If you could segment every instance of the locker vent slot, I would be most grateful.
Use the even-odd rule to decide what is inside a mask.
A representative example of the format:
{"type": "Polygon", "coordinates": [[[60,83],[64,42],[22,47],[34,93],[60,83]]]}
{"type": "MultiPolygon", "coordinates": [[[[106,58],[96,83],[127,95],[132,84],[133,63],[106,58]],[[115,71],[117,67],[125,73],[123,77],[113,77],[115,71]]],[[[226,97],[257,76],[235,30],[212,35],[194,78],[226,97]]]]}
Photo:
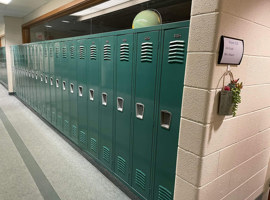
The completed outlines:
{"type": "Polygon", "coordinates": [[[182,63],[180,64],[184,63],[184,58],[185,42],[182,40],[173,40],[175,41],[171,41],[169,45],[168,62],[169,63],[182,63]]]}
{"type": "Polygon", "coordinates": [[[65,120],[64,121],[64,130],[67,134],[69,131],[69,121],[65,120]]]}
{"type": "Polygon", "coordinates": [[[67,58],[67,49],[68,48],[64,47],[62,49],[62,56],[63,58],[67,58]]]}
{"type": "Polygon", "coordinates": [[[72,136],[75,137],[77,136],[77,127],[74,125],[72,125],[72,136]]]}
{"type": "Polygon", "coordinates": [[[105,146],[103,146],[103,159],[109,163],[110,163],[110,149],[105,146]]]}
{"type": "Polygon", "coordinates": [[[56,47],[55,52],[56,50],[56,58],[59,58],[60,51],[59,47],[56,47]]]}
{"type": "Polygon", "coordinates": [[[91,101],[94,101],[94,91],[95,90],[91,89],[89,91],[89,96],[91,101]]]}
{"type": "Polygon", "coordinates": [[[49,49],[45,48],[44,57],[48,57],[48,50],[49,49]]]}
{"type": "Polygon", "coordinates": [[[56,121],[56,113],[54,112],[52,112],[52,123],[55,123],[56,121]]]}
{"type": "Polygon", "coordinates": [[[126,163],[125,159],[120,156],[118,156],[117,159],[117,170],[123,174],[124,176],[126,173],[126,163]]]}
{"type": "Polygon", "coordinates": [[[90,143],[90,147],[92,151],[97,152],[97,143],[95,139],[93,138],[91,138],[90,143]]]}
{"type": "Polygon", "coordinates": [[[85,50],[84,46],[80,46],[79,49],[79,56],[80,54],[79,58],[81,59],[85,59],[85,50]]]}
{"type": "Polygon", "coordinates": [[[158,195],[158,200],[170,200],[174,199],[172,197],[172,193],[164,187],[160,185],[159,184],[158,195]]]}
{"type": "Polygon", "coordinates": [[[86,133],[82,131],[80,131],[79,135],[79,139],[81,143],[86,144],[87,142],[87,140],[86,133]]]}
{"type": "Polygon", "coordinates": [[[144,174],[141,170],[137,169],[136,168],[135,182],[141,189],[145,190],[145,181],[146,181],[145,179],[146,177],[145,172],[144,174]]]}
{"type": "Polygon", "coordinates": [[[53,49],[51,48],[49,48],[50,57],[53,57],[53,49]]]}
{"type": "Polygon", "coordinates": [[[141,62],[152,62],[153,52],[153,43],[151,42],[145,42],[141,44],[141,62]]]}
{"type": "Polygon", "coordinates": [[[91,60],[96,60],[97,55],[96,50],[96,45],[91,45],[90,48],[90,56],[91,60]]]}
{"type": "Polygon", "coordinates": [[[66,89],[66,83],[67,82],[63,81],[63,88],[64,92],[66,89]]]}
{"type": "Polygon", "coordinates": [[[74,54],[74,50],[75,50],[74,46],[71,46],[70,49],[70,58],[73,59],[74,59],[75,55],[74,54]]]}
{"type": "Polygon", "coordinates": [[[107,44],[105,45],[104,46],[104,60],[111,60],[111,45],[107,44]]]}
{"type": "Polygon", "coordinates": [[[120,61],[127,61],[128,63],[129,59],[129,44],[125,43],[123,44],[121,44],[120,47],[120,61]]]}

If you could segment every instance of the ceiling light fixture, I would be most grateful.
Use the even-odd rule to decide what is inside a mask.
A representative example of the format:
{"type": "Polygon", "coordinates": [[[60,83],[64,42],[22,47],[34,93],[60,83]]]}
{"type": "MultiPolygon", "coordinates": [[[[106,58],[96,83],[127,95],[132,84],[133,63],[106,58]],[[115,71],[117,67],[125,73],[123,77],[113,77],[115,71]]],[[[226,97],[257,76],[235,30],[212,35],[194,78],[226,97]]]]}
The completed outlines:
{"type": "Polygon", "coordinates": [[[64,20],[61,22],[66,23],[70,23],[70,21],[64,20]]]}
{"type": "MultiPolygon", "coordinates": [[[[105,10],[103,6],[102,9],[98,9],[94,9],[94,7],[98,7],[97,6],[92,7],[93,9],[90,11],[91,8],[87,9],[88,11],[88,13],[81,16],[80,15],[79,21],[81,21],[89,19],[102,15],[107,14],[113,12],[139,4],[150,1],[151,0],[121,0],[122,3],[114,4],[113,7],[111,3],[109,7],[107,6],[106,6],[105,10]]],[[[108,2],[106,2],[102,4],[106,4],[108,2]]],[[[109,2],[113,1],[111,0],[112,1],[107,1],[109,2]]],[[[101,6],[99,7],[100,8],[101,8],[101,6]]]]}
{"type": "Polygon", "coordinates": [[[107,1],[103,3],[97,5],[86,9],[75,13],[71,14],[73,16],[83,16],[91,14],[99,11],[102,10],[103,10],[117,5],[127,2],[132,0],[111,0],[107,1]]]}
{"type": "Polygon", "coordinates": [[[3,4],[8,4],[13,0],[0,0],[0,3],[3,4]]]}
{"type": "Polygon", "coordinates": [[[52,28],[52,26],[50,25],[45,25],[46,28],[52,28]]]}

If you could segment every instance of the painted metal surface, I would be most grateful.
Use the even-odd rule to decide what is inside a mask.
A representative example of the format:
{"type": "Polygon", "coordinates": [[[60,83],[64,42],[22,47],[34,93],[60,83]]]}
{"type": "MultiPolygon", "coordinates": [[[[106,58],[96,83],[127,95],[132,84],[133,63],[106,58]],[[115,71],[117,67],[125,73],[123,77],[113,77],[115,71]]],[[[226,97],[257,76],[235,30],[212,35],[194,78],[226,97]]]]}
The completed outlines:
{"type": "Polygon", "coordinates": [[[34,43],[12,47],[14,59],[15,85],[17,96],[25,102],[67,137],[117,177],[142,199],[160,199],[164,200],[173,199],[173,195],[179,127],[188,35],[189,22],[187,21],[133,30],[128,30],[34,43]]]}

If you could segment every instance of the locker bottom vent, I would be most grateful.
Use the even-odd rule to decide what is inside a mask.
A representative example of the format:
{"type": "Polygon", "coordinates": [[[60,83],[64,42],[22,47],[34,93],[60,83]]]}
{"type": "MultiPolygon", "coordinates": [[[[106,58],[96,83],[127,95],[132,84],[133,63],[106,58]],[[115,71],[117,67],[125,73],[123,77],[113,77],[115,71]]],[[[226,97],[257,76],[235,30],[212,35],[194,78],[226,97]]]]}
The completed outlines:
{"type": "Polygon", "coordinates": [[[77,127],[74,125],[72,125],[72,136],[75,137],[77,136],[77,127]]]}
{"type": "Polygon", "coordinates": [[[81,143],[86,144],[87,142],[87,140],[86,133],[82,131],[80,131],[79,135],[79,139],[81,143]]]}
{"type": "Polygon", "coordinates": [[[97,144],[95,139],[93,138],[91,138],[90,142],[90,146],[91,150],[95,152],[96,154],[97,150],[97,144]]]}
{"type": "Polygon", "coordinates": [[[52,123],[56,124],[56,113],[54,112],[52,112],[52,123]]]}
{"type": "Polygon", "coordinates": [[[57,126],[61,127],[62,123],[62,117],[63,116],[59,115],[57,117],[57,126]]]}
{"type": "Polygon", "coordinates": [[[141,170],[137,169],[136,168],[135,182],[141,189],[145,190],[145,184],[146,180],[145,179],[146,177],[145,172],[144,174],[141,170]]]}
{"type": "Polygon", "coordinates": [[[158,200],[170,200],[174,199],[172,198],[172,194],[169,190],[164,187],[160,185],[159,184],[158,193],[158,200]]]}
{"type": "Polygon", "coordinates": [[[126,173],[126,163],[125,159],[120,156],[118,156],[117,159],[117,170],[123,174],[124,176],[126,173]]]}
{"type": "Polygon", "coordinates": [[[110,163],[110,149],[105,146],[103,146],[103,159],[109,163],[110,163]]]}
{"type": "Polygon", "coordinates": [[[65,120],[64,121],[64,132],[68,133],[69,131],[69,121],[65,120]]]}

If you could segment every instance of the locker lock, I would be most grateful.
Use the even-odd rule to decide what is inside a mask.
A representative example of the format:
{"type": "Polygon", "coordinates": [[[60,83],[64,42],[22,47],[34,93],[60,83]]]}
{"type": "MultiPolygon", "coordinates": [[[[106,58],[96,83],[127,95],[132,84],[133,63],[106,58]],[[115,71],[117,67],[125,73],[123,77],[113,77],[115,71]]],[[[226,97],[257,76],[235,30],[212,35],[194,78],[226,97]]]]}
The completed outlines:
{"type": "Polygon", "coordinates": [[[107,106],[107,93],[102,93],[102,105],[107,106]]]}
{"type": "Polygon", "coordinates": [[[117,109],[118,111],[123,112],[124,104],[124,99],[120,97],[117,97],[117,109]]]}
{"type": "Polygon", "coordinates": [[[166,110],[161,110],[161,116],[160,114],[161,118],[160,120],[161,126],[161,127],[166,129],[170,129],[171,120],[171,116],[172,116],[170,112],[166,110]]]}
{"type": "Polygon", "coordinates": [[[136,103],[136,117],[139,119],[143,119],[144,115],[144,104],[140,103],[136,103]]]}

